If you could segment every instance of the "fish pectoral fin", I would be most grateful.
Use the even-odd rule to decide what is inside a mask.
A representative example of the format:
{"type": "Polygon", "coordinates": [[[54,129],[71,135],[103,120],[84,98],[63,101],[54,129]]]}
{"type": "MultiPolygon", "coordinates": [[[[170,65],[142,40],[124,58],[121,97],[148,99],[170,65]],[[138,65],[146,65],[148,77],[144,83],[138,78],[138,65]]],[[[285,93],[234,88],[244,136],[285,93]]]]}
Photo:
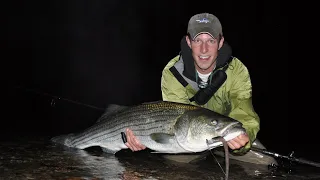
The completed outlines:
{"type": "Polygon", "coordinates": [[[158,143],[165,144],[171,144],[174,140],[175,142],[175,136],[170,134],[162,133],[152,133],[151,135],[150,133],[150,138],[156,142],[158,143]]]}

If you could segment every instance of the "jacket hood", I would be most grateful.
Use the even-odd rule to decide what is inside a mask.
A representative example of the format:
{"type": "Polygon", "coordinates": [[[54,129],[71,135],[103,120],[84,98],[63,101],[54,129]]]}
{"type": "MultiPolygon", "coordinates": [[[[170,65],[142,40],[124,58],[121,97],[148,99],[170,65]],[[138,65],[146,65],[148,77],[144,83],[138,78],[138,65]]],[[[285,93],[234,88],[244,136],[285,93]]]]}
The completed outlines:
{"type": "MultiPolygon", "coordinates": [[[[184,36],[181,41],[181,51],[180,53],[182,57],[184,64],[184,68],[183,75],[190,79],[194,81],[196,81],[195,72],[194,60],[192,56],[192,52],[190,47],[188,45],[186,40],[186,36],[184,36]]],[[[225,40],[223,45],[218,52],[217,60],[217,64],[215,69],[218,69],[224,66],[229,60],[232,55],[232,50],[230,46],[225,40]]]]}

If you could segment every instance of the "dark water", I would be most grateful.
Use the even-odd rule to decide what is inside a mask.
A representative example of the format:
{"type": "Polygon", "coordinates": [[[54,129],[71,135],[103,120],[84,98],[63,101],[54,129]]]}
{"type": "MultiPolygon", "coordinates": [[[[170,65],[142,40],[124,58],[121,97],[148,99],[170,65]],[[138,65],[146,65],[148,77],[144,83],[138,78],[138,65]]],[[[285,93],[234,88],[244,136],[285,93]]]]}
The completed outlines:
{"type": "MultiPolygon", "coordinates": [[[[148,151],[132,152],[128,150],[122,150],[115,155],[103,153],[99,148],[92,148],[84,150],[77,150],[51,144],[48,137],[19,137],[9,141],[2,140],[0,147],[0,179],[6,180],[13,179],[54,179],[75,180],[94,179],[151,180],[170,179],[168,180],[181,179],[190,179],[201,180],[205,179],[212,180],[221,180],[225,177],[217,162],[224,168],[224,158],[215,156],[216,160],[210,156],[195,163],[181,163],[163,158],[161,154],[155,154],[148,151]]],[[[280,169],[276,170],[265,166],[241,162],[234,160],[230,160],[229,180],[242,179],[274,179],[272,180],[281,179],[299,180],[310,179],[320,179],[320,168],[295,164],[290,172],[284,169],[280,169]]]]}

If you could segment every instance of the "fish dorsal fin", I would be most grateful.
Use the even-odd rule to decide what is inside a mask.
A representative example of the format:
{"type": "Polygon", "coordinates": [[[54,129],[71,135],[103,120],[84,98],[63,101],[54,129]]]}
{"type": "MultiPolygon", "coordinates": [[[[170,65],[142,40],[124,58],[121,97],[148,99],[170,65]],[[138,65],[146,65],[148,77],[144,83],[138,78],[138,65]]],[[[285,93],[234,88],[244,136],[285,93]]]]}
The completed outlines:
{"type": "Polygon", "coordinates": [[[175,136],[170,134],[162,133],[154,133],[150,134],[151,139],[158,143],[163,144],[172,144],[175,140],[175,136]]]}
{"type": "Polygon", "coordinates": [[[104,121],[102,120],[108,119],[108,117],[120,112],[130,107],[121,105],[113,104],[109,104],[102,116],[97,120],[97,122],[104,121]]]}

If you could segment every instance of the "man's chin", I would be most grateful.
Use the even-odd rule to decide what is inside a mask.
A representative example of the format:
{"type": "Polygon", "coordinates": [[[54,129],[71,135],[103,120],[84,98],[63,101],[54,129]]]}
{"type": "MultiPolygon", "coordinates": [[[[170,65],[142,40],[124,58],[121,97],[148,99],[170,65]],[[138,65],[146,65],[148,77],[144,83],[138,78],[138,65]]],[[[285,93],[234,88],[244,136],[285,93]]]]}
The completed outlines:
{"type": "Polygon", "coordinates": [[[202,66],[198,66],[201,71],[208,71],[210,68],[210,66],[206,65],[200,65],[202,66]]]}

